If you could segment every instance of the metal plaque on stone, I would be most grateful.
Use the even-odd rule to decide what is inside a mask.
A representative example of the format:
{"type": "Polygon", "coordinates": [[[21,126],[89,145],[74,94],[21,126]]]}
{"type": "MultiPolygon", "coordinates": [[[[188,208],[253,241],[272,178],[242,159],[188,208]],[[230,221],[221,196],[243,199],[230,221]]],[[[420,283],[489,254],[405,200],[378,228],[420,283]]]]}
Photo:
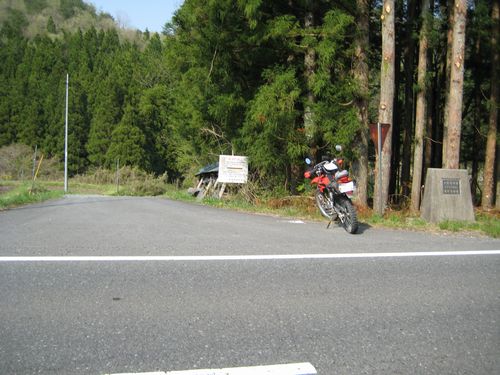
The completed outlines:
{"type": "Polygon", "coordinates": [[[443,194],[450,195],[460,195],[460,179],[456,178],[443,178],[442,181],[443,194]]]}

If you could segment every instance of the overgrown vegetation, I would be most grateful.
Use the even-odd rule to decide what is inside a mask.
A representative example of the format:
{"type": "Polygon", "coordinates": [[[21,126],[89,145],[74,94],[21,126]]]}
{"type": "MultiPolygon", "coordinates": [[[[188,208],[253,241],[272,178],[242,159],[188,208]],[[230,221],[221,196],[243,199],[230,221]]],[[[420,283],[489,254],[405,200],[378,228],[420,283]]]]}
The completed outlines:
{"type": "Polygon", "coordinates": [[[144,40],[143,33],[137,30],[127,29],[127,25],[123,23],[123,20],[115,20],[110,14],[106,13],[97,12],[94,5],[80,0],[2,0],[0,3],[0,24],[5,23],[10,27],[15,28],[19,25],[23,26],[22,31],[23,35],[28,38],[34,38],[41,35],[47,35],[52,39],[58,39],[62,38],[64,33],[73,32],[80,29],[85,30],[92,28],[99,30],[119,29],[119,33],[122,40],[126,40],[140,44],[144,44],[144,40]]]}
{"type": "Polygon", "coordinates": [[[161,195],[166,192],[167,186],[166,175],[158,176],[146,172],[136,167],[125,166],[113,171],[108,169],[99,168],[84,175],[78,175],[71,178],[70,183],[71,191],[75,186],[74,190],[78,190],[79,187],[90,186],[105,186],[116,195],[145,196],[152,196],[161,195]]]}
{"type": "MultiPolygon", "coordinates": [[[[407,210],[391,211],[387,213],[382,217],[373,213],[371,209],[358,207],[358,218],[365,227],[381,227],[395,229],[422,231],[437,233],[444,233],[448,232],[475,235],[485,235],[495,238],[500,238],[500,214],[496,212],[485,213],[480,211],[476,211],[476,222],[446,221],[439,224],[429,223],[407,210]]],[[[321,221],[327,222],[320,214],[312,197],[308,195],[292,196],[275,196],[251,194],[240,188],[236,193],[225,196],[223,200],[212,198],[206,198],[201,203],[215,207],[227,209],[232,209],[247,212],[260,213],[281,216],[296,219],[321,221]]],[[[184,189],[179,189],[170,184],[165,194],[168,198],[190,202],[198,201],[184,189]]]]}
{"type": "MultiPolygon", "coordinates": [[[[15,187],[14,185],[12,189],[4,189],[8,191],[2,193],[0,189],[0,210],[23,205],[40,202],[61,197],[64,193],[60,190],[48,190],[40,185],[36,185],[34,189],[30,183],[23,183],[15,187]]],[[[0,182],[0,187],[4,186],[0,182]]]]}
{"type": "Polygon", "coordinates": [[[43,154],[39,151],[35,156],[34,150],[27,146],[22,144],[12,144],[4,147],[0,147],[0,180],[21,180],[19,181],[31,180],[34,174],[38,170],[37,177],[46,180],[60,180],[64,177],[63,165],[56,157],[45,157],[42,159],[43,154]]]}

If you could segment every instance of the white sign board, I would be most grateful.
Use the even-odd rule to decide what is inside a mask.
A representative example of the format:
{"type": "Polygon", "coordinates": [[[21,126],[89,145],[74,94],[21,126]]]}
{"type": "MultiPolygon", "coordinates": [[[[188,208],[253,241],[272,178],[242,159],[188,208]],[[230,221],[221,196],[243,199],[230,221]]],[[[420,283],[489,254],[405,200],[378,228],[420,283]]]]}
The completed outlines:
{"type": "Polygon", "coordinates": [[[218,182],[225,183],[246,183],[248,176],[248,162],[247,157],[243,156],[219,155],[219,161],[218,182]]]}

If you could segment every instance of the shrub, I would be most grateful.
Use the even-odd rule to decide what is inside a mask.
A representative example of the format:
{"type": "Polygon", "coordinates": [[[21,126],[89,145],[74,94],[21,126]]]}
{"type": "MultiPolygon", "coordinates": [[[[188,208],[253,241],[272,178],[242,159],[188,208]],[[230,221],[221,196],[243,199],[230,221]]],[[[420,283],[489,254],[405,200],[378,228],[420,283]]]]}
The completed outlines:
{"type": "Polygon", "coordinates": [[[148,173],[136,167],[125,166],[119,169],[118,174],[112,170],[102,168],[98,168],[84,175],[77,175],[71,180],[76,183],[103,185],[113,185],[117,183],[117,176],[118,178],[120,195],[137,195],[141,196],[150,195],[160,195],[166,193],[166,174],[157,177],[153,174],[148,173]]]}
{"type": "Polygon", "coordinates": [[[33,150],[28,146],[21,144],[11,144],[11,145],[0,148],[0,179],[11,180],[13,179],[18,180],[22,180],[31,177],[32,171],[32,164],[33,150]]]}
{"type": "Polygon", "coordinates": [[[157,177],[151,174],[146,174],[144,178],[138,179],[134,179],[129,182],[120,194],[130,195],[147,196],[152,196],[161,195],[166,192],[166,177],[165,175],[157,177]]]}
{"type": "MultiPolygon", "coordinates": [[[[28,146],[23,144],[12,144],[1,148],[0,149],[0,179],[11,180],[23,180],[32,178],[33,164],[33,158],[34,150],[28,146]]],[[[38,178],[56,180],[63,177],[63,173],[62,164],[55,158],[44,157],[38,173],[38,178]]],[[[38,151],[37,156],[37,166],[41,158],[42,152],[38,151]]]]}

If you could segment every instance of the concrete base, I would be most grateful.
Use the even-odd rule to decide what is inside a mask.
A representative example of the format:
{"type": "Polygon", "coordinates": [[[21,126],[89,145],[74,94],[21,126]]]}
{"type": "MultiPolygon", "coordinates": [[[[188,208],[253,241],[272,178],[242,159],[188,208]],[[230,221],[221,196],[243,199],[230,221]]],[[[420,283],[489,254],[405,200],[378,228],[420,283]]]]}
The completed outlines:
{"type": "Polygon", "coordinates": [[[429,222],[438,223],[446,220],[469,221],[475,221],[469,179],[467,170],[429,168],[427,171],[424,194],[421,209],[421,217],[429,222]]]}

